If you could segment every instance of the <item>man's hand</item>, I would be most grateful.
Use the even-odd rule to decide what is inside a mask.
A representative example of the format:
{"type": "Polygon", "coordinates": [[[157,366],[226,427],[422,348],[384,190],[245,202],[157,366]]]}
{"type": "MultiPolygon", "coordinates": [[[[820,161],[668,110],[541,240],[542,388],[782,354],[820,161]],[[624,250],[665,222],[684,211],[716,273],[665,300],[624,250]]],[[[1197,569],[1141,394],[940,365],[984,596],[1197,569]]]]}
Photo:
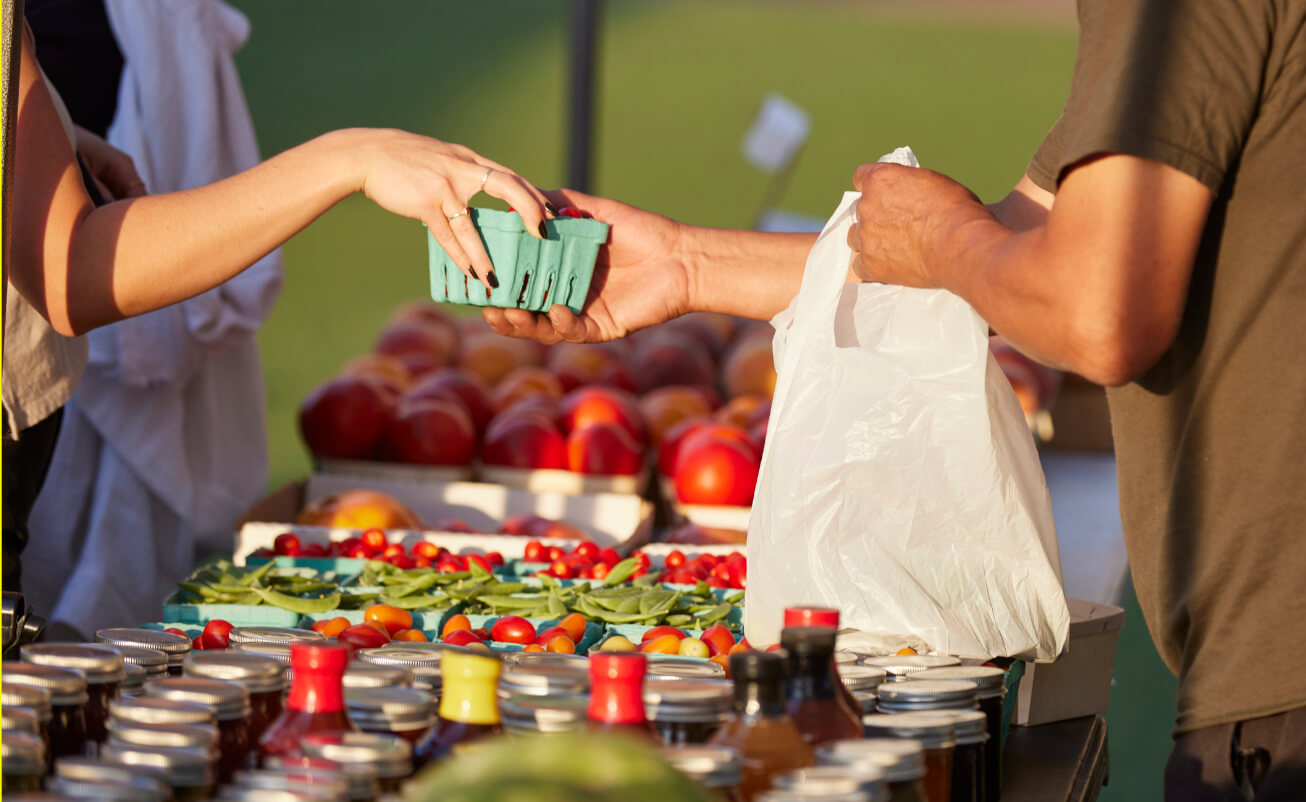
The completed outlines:
{"type": "Polygon", "coordinates": [[[132,157],[119,150],[97,135],[79,126],[75,126],[77,150],[91,174],[98,182],[103,193],[113,200],[144,196],[148,189],[137,172],[132,157]]]}
{"type": "Polygon", "coordinates": [[[565,306],[554,304],[547,314],[517,309],[484,308],[482,317],[500,334],[551,343],[564,339],[573,342],[595,342],[617,339],[639,329],[677,317],[689,310],[689,278],[680,250],[684,227],[673,220],[612,200],[559,189],[547,195],[557,207],[573,206],[612,226],[608,244],[601,246],[583,314],[578,316],[565,306]]]}

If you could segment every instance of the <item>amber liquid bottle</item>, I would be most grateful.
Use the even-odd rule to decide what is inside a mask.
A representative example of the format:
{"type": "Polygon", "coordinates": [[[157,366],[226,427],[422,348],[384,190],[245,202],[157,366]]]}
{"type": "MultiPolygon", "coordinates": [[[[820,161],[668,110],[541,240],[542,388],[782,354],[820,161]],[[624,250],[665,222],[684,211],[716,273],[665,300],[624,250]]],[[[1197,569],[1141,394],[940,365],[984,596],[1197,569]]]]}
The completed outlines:
{"type": "Polygon", "coordinates": [[[773,775],[814,765],[814,754],[787,713],[785,703],[785,661],[779,654],[748,651],[730,656],[730,667],[734,682],[734,709],[730,717],[710,740],[712,744],[732,748],[739,754],[742,768],[741,796],[746,802],[771,788],[773,775]]]}
{"type": "Polygon", "coordinates": [[[853,713],[841,700],[836,690],[837,681],[833,661],[836,630],[825,627],[789,627],[782,630],[781,645],[786,654],[787,668],[786,686],[787,710],[806,742],[813,746],[835,740],[863,738],[863,729],[860,716],[853,713]]]}
{"type": "Polygon", "coordinates": [[[591,684],[587,715],[587,730],[594,732],[619,732],[652,739],[660,745],[662,741],[657,730],[647,718],[643,698],[643,686],[646,673],[646,657],[641,653],[595,653],[589,657],[591,684]]]}
{"type": "Polygon", "coordinates": [[[499,708],[496,694],[501,665],[499,659],[493,656],[449,651],[441,658],[442,691],[436,724],[419,743],[414,754],[415,762],[420,765],[443,759],[451,754],[455,746],[477,740],[501,732],[499,708]]]}
{"type": "MultiPolygon", "coordinates": [[[[803,606],[785,608],[783,623],[783,627],[805,627],[810,626],[831,628],[837,632],[840,621],[840,613],[838,609],[827,607],[803,606]]],[[[843,683],[838,672],[838,665],[832,660],[831,670],[836,692],[849,711],[860,721],[861,713],[861,705],[843,683]]]]}
{"type": "Polygon", "coordinates": [[[280,715],[264,732],[258,744],[261,760],[273,756],[296,757],[301,756],[300,739],[310,732],[356,730],[346,711],[343,689],[343,676],[350,657],[350,650],[343,645],[324,643],[293,643],[291,647],[290,665],[293,670],[293,679],[284,709],[280,715]]]}

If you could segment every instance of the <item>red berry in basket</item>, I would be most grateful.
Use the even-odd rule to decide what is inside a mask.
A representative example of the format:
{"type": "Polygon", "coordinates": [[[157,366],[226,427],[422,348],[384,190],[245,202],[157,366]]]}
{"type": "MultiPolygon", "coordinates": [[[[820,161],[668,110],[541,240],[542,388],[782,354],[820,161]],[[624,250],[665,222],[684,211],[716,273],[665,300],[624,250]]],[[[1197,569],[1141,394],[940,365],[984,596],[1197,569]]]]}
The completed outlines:
{"type": "Polygon", "coordinates": [[[302,547],[300,539],[294,533],[284,533],[276,536],[274,542],[274,549],[277,555],[292,556],[296,556],[301,553],[302,547]]]}
{"type": "Polygon", "coordinates": [[[370,553],[378,553],[385,549],[387,542],[387,537],[384,530],[377,528],[371,528],[362,533],[361,538],[362,544],[368,549],[370,553]]]}
{"type": "Polygon", "coordinates": [[[208,622],[199,637],[205,649],[225,649],[229,647],[229,634],[233,625],[227,621],[219,619],[215,619],[208,622]]]}
{"type": "Polygon", "coordinates": [[[558,214],[560,217],[564,217],[582,219],[588,219],[590,216],[586,213],[572,206],[566,206],[559,210],[558,214]]]}

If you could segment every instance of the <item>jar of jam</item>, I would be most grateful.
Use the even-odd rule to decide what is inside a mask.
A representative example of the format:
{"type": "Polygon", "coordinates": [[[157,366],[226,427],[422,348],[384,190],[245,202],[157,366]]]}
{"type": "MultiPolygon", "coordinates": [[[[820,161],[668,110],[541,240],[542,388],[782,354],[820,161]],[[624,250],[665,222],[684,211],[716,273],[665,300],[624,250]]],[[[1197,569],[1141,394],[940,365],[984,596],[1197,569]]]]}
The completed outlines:
{"type": "Polygon", "coordinates": [[[686,775],[718,802],[743,802],[740,787],[742,780],[742,769],[738,753],[729,748],[703,745],[680,745],[662,749],[662,756],[670,765],[686,775]]]}
{"type": "Polygon", "coordinates": [[[126,666],[136,666],[142,669],[149,679],[159,678],[169,674],[169,656],[159,649],[125,644],[103,644],[112,648],[121,655],[126,666]]]}
{"type": "Polygon", "coordinates": [[[251,708],[248,690],[238,683],[207,679],[170,677],[149,681],[145,685],[146,695],[158,699],[204,705],[213,710],[219,734],[219,755],[216,768],[218,783],[227,783],[234,773],[249,764],[251,751],[254,747],[249,738],[251,708]]]}
{"type": "Polygon", "coordinates": [[[405,668],[394,666],[384,666],[359,660],[352,660],[348,663],[343,679],[343,685],[346,690],[364,688],[409,687],[413,685],[413,674],[405,668]]]}
{"type": "Polygon", "coordinates": [[[243,647],[252,643],[264,643],[281,645],[287,647],[294,643],[304,643],[324,641],[325,637],[321,634],[308,629],[264,626],[233,627],[229,633],[229,645],[243,647]]]}
{"type": "Polygon", "coordinates": [[[180,676],[182,668],[182,662],[186,654],[191,651],[191,641],[185,637],[173,633],[142,628],[107,628],[96,631],[95,642],[113,646],[131,646],[154,649],[165,653],[168,657],[169,673],[180,676]]]}
{"type": "Polygon", "coordinates": [[[233,653],[248,654],[273,660],[282,666],[285,670],[289,671],[290,661],[290,646],[283,643],[252,642],[243,644],[232,644],[226,652],[233,653]]]}
{"type": "Polygon", "coordinates": [[[984,802],[986,790],[985,779],[985,751],[987,738],[985,713],[978,710],[945,711],[954,719],[956,743],[953,760],[951,802],[984,802]]]}
{"type": "Polygon", "coordinates": [[[142,695],[137,697],[125,698],[121,697],[110,705],[109,729],[127,723],[151,725],[162,724],[204,724],[211,725],[216,723],[216,713],[210,705],[175,701],[142,695]]]}
{"type": "Polygon", "coordinates": [[[930,669],[960,665],[960,659],[952,656],[938,655],[895,655],[878,657],[863,657],[861,664],[880,668],[886,671],[888,681],[896,681],[905,680],[910,676],[930,669]]]}
{"type": "Polygon", "coordinates": [[[875,701],[877,688],[886,681],[887,673],[882,669],[874,666],[856,665],[845,665],[839,667],[840,678],[843,685],[854,697],[862,714],[867,714],[875,712],[875,701]]]}
{"type": "Polygon", "coordinates": [[[724,680],[701,680],[661,677],[650,677],[644,682],[643,699],[647,716],[657,730],[666,746],[692,745],[706,744],[728,718],[733,705],[733,692],[731,683],[724,680]]]}
{"type": "Polygon", "coordinates": [[[0,707],[6,715],[4,729],[28,729],[24,726],[16,725],[11,727],[8,716],[12,712],[15,717],[20,717],[24,711],[29,712],[34,721],[34,729],[30,730],[39,736],[48,749],[48,728],[51,718],[51,695],[49,689],[28,685],[0,681],[0,707]]]}
{"type": "Polygon", "coordinates": [[[250,745],[257,744],[263,733],[280,714],[283,708],[282,699],[287,685],[285,667],[274,659],[244,652],[218,651],[193,651],[184,662],[184,676],[227,681],[242,685],[248,690],[251,709],[248,738],[250,745]]]}
{"type": "Polygon", "coordinates": [[[47,760],[52,763],[54,759],[67,755],[82,756],[86,754],[88,741],[84,708],[89,699],[86,679],[75,671],[16,661],[5,661],[0,667],[6,685],[25,685],[43,689],[49,694],[51,715],[47,728],[47,760]]]}
{"type": "Polygon", "coordinates": [[[850,765],[827,765],[804,768],[776,775],[772,780],[775,789],[799,794],[803,799],[817,797],[823,800],[833,796],[862,794],[870,802],[887,802],[888,796],[883,779],[883,772],[879,767],[867,764],[850,765]]]}
{"type": "Polygon", "coordinates": [[[391,645],[385,647],[359,650],[355,655],[358,660],[392,668],[403,668],[412,673],[414,686],[425,689],[438,696],[442,689],[441,666],[444,651],[391,645]]]}
{"type": "Polygon", "coordinates": [[[144,692],[144,683],[147,678],[146,670],[138,665],[124,664],[124,678],[120,686],[119,697],[130,696],[141,696],[144,692]]]}
{"type": "Polygon", "coordinates": [[[265,800],[279,798],[282,793],[296,800],[322,800],[326,802],[344,802],[349,799],[349,781],[340,771],[309,770],[293,768],[285,768],[241,771],[235,776],[234,787],[245,792],[259,792],[238,798],[265,800]]]}
{"type": "Polygon", "coordinates": [[[342,732],[338,733],[315,733],[305,736],[301,742],[303,752],[306,756],[319,758],[345,765],[363,764],[375,767],[381,794],[398,793],[404,781],[413,774],[413,749],[410,742],[398,736],[359,732],[342,732]]]}
{"type": "Polygon", "coordinates": [[[0,765],[3,775],[0,791],[9,794],[41,791],[41,779],[46,772],[47,763],[44,744],[38,734],[7,728],[0,739],[0,765]]]}
{"type": "Polygon", "coordinates": [[[206,750],[216,759],[218,754],[219,732],[214,724],[160,724],[152,725],[124,722],[110,728],[109,742],[121,744],[148,747],[192,747],[206,750]]]}
{"type": "Polygon", "coordinates": [[[907,681],[886,683],[877,689],[877,703],[879,711],[885,713],[897,713],[938,710],[978,710],[977,687],[973,682],[958,680],[929,680],[911,679],[907,681]]]}
{"type": "Polygon", "coordinates": [[[1005,682],[1006,674],[1003,669],[991,666],[955,666],[927,670],[917,676],[922,679],[939,679],[971,681],[977,685],[979,709],[986,715],[986,730],[988,737],[984,747],[985,764],[984,779],[986,790],[983,798],[991,802],[996,802],[1000,795],[1003,753],[1002,724],[1004,703],[1006,692],[1005,682]]]}
{"type": "Polygon", "coordinates": [[[927,802],[949,802],[951,791],[952,762],[956,743],[954,719],[942,710],[917,713],[873,714],[863,719],[866,736],[873,737],[906,738],[919,741],[923,749],[925,764],[924,784],[927,802]]]}
{"type": "Polygon", "coordinates": [[[726,679],[725,671],[722,666],[704,659],[673,655],[647,654],[646,675],[650,677],[666,677],[688,679],[726,679]]]}
{"type": "Polygon", "coordinates": [[[351,688],[345,688],[345,703],[350,718],[359,729],[364,732],[400,736],[415,746],[435,723],[436,715],[434,698],[429,692],[411,687],[351,688]]]}
{"type": "Polygon", "coordinates": [[[155,767],[108,762],[101,759],[64,757],[55,762],[54,774],[49,783],[51,789],[70,796],[87,797],[100,797],[117,795],[121,798],[147,798],[167,801],[171,794],[163,770],[155,767]],[[128,789],[128,793],[122,793],[124,788],[128,789]]]}
{"type": "MultiPolygon", "coordinates": [[[[567,696],[582,695],[588,691],[590,683],[588,662],[585,658],[562,661],[536,660],[532,661],[517,661],[505,660],[499,682],[498,693],[501,700],[514,696],[567,696]]],[[[529,655],[541,655],[549,653],[529,653],[529,655]]],[[[572,655],[551,655],[572,658],[572,655]]]]}
{"type": "Polygon", "coordinates": [[[144,747],[126,744],[106,743],[101,750],[101,756],[105,761],[134,767],[138,766],[161,770],[175,802],[198,802],[212,798],[215,785],[215,774],[212,756],[207,750],[190,747],[144,747]]]}
{"type": "Polygon", "coordinates": [[[578,666],[587,671],[588,662],[586,657],[574,654],[549,652],[516,652],[505,654],[503,658],[506,670],[508,665],[531,666],[547,665],[578,666]]]}
{"type": "Polygon", "coordinates": [[[835,741],[819,747],[816,752],[817,762],[822,765],[872,766],[881,770],[890,802],[926,802],[926,792],[924,786],[925,769],[924,754],[920,742],[909,739],[866,738],[862,739],[835,741]]]}
{"type": "Polygon", "coordinates": [[[22,660],[33,664],[76,671],[84,676],[87,684],[88,700],[83,708],[88,742],[93,745],[103,742],[107,736],[108,706],[117,697],[125,672],[122,656],[111,647],[93,644],[53,643],[25,644],[21,649],[22,660]]]}
{"type": "Polygon", "coordinates": [[[550,735],[577,732],[586,727],[587,696],[577,694],[568,696],[549,696],[515,695],[499,701],[501,725],[505,733],[513,735],[550,735]]]}
{"type": "Polygon", "coordinates": [[[319,758],[302,755],[280,755],[270,756],[264,760],[264,768],[272,771],[296,772],[310,776],[323,776],[323,773],[335,774],[344,778],[347,784],[347,797],[354,802],[361,802],[374,799],[380,795],[376,768],[368,764],[357,764],[345,765],[319,758]]]}

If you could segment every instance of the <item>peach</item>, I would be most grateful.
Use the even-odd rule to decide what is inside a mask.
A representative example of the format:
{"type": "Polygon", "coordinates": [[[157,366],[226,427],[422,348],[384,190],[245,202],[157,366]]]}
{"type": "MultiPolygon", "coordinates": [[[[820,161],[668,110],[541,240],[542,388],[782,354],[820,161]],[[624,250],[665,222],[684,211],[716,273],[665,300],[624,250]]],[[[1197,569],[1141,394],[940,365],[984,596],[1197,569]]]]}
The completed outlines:
{"type": "Polygon", "coordinates": [[[555,345],[549,351],[546,364],[558,377],[567,391],[583,386],[597,383],[599,376],[603,369],[617,361],[617,356],[610,350],[595,344],[583,344],[563,342],[555,345]]]}
{"type": "Polygon", "coordinates": [[[637,475],[643,466],[642,452],[638,444],[623,427],[615,423],[595,423],[573,431],[567,438],[567,466],[572,471],[585,474],[604,475],[637,475]]]}
{"type": "Polygon", "coordinates": [[[365,376],[343,376],[332,379],[313,390],[301,405],[298,419],[301,434],[309,450],[320,458],[367,459],[374,455],[382,443],[393,411],[393,403],[377,381],[365,376]]]}
{"type": "Polygon", "coordinates": [[[421,529],[421,522],[417,515],[396,499],[382,492],[369,490],[353,490],[325,497],[307,505],[296,519],[296,524],[358,529],[421,529]]]}
{"type": "Polygon", "coordinates": [[[558,420],[560,427],[568,433],[599,423],[614,423],[625,429],[637,443],[643,443],[645,436],[645,426],[638,402],[631,394],[610,387],[583,387],[568,393],[559,405],[558,420]]]}
{"type": "Polygon", "coordinates": [[[759,395],[740,395],[734,397],[717,411],[713,416],[717,421],[728,423],[746,431],[750,426],[754,415],[764,404],[769,406],[770,399],[759,395]]]}
{"type": "Polygon", "coordinates": [[[632,358],[634,378],[640,392],[645,393],[658,387],[669,385],[712,385],[715,381],[715,365],[707,350],[694,338],[680,332],[669,331],[647,336],[638,343],[632,358]]]}
{"type": "Polygon", "coordinates": [[[506,376],[517,368],[527,363],[523,360],[522,351],[513,341],[490,332],[470,336],[465,339],[460,359],[459,366],[477,376],[490,387],[494,387],[506,376]]]}
{"type": "Polygon", "coordinates": [[[456,466],[469,465],[475,455],[477,439],[475,426],[466,410],[457,400],[427,398],[403,403],[388,427],[387,440],[389,452],[401,462],[417,464],[456,466]]]}
{"type": "Polygon", "coordinates": [[[382,354],[366,354],[350,360],[343,365],[337,375],[342,376],[369,377],[377,379],[401,392],[412,384],[411,374],[406,364],[398,357],[382,354]]]}
{"type": "Polygon", "coordinates": [[[671,428],[681,421],[707,417],[712,411],[712,406],[706,394],[698,388],[675,385],[669,385],[651,391],[639,400],[639,405],[647,426],[649,439],[654,445],[658,445],[671,428]]]}
{"type": "Polygon", "coordinates": [[[531,366],[523,366],[514,370],[502,379],[493,392],[493,398],[496,408],[501,410],[511,406],[515,403],[529,397],[542,395],[553,398],[560,398],[563,394],[562,384],[556,376],[546,368],[531,366]]]}
{"type": "Polygon", "coordinates": [[[391,323],[382,331],[373,347],[373,352],[395,356],[413,353],[419,353],[431,356],[446,364],[455,357],[459,338],[451,325],[410,318],[391,323]]]}
{"type": "Polygon", "coordinates": [[[481,461],[487,465],[532,469],[568,469],[568,443],[561,433],[551,421],[541,416],[521,415],[492,423],[486,434],[486,438],[481,454],[481,461]]]}
{"type": "Polygon", "coordinates": [[[478,432],[484,432],[496,412],[489,389],[477,375],[456,368],[446,368],[417,382],[406,394],[406,400],[415,400],[424,398],[452,397],[460,401],[469,414],[478,432]]]}
{"type": "Polygon", "coordinates": [[[724,362],[723,381],[727,394],[732,397],[747,395],[758,395],[769,399],[773,396],[777,377],[773,361],[770,339],[757,336],[738,343],[729,351],[724,362]]]}
{"type": "MultiPolygon", "coordinates": [[[[680,465],[687,453],[708,442],[717,441],[732,441],[746,450],[756,461],[760,462],[761,450],[752,440],[746,431],[733,425],[709,421],[701,423],[685,433],[675,446],[675,453],[669,456],[669,470],[664,474],[673,477],[678,476],[681,470],[680,465]]],[[[662,454],[659,454],[659,466],[663,467],[662,454]]]]}

